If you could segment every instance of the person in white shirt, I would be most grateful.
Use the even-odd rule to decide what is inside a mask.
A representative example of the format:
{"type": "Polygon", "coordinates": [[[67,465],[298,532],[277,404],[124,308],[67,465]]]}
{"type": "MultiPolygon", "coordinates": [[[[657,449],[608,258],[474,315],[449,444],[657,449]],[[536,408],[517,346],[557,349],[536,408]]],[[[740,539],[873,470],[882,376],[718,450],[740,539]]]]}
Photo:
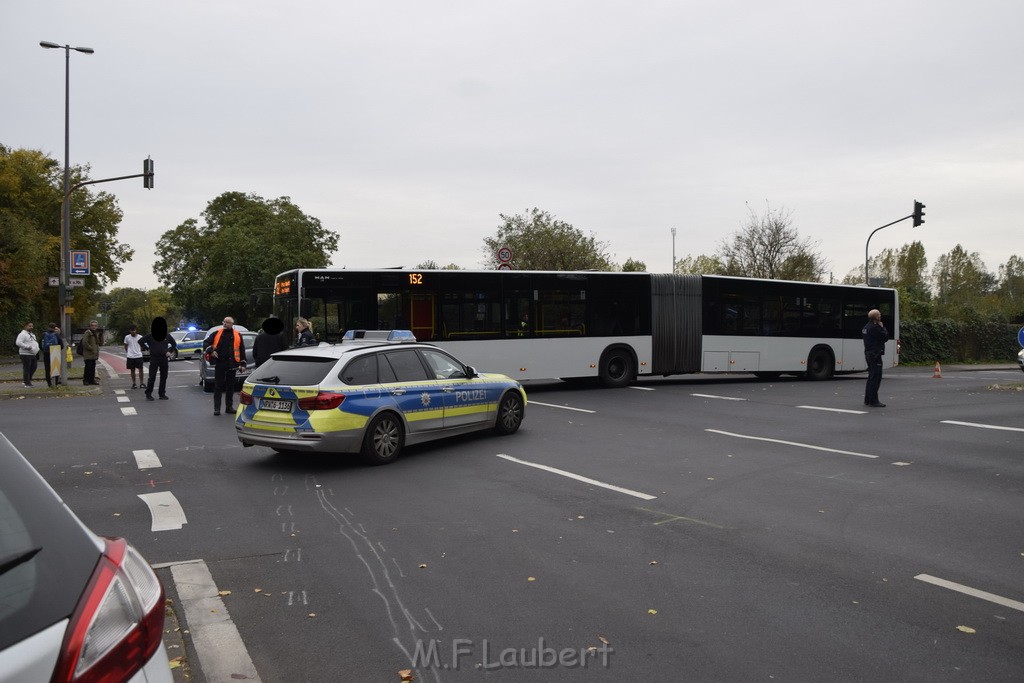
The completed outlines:
{"type": "Polygon", "coordinates": [[[27,322],[18,336],[16,342],[23,367],[23,374],[24,386],[27,388],[32,387],[32,376],[37,368],[37,355],[40,349],[38,341],[33,331],[35,325],[31,322],[27,322]]]}
{"type": "Polygon", "coordinates": [[[124,346],[126,353],[126,367],[130,370],[132,381],[132,390],[144,385],[143,354],[139,341],[143,338],[137,333],[137,327],[134,323],[129,326],[129,334],[124,337],[124,346]],[[137,368],[139,375],[138,383],[136,383],[135,374],[137,368]]]}

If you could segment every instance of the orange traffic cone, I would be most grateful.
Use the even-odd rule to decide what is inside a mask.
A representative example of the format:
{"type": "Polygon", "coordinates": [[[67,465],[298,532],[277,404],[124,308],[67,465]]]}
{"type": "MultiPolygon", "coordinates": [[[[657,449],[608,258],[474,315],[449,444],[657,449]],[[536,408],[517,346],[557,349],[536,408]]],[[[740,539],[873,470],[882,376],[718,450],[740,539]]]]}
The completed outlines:
{"type": "Polygon", "coordinates": [[[942,378],[941,371],[941,367],[940,363],[937,360],[935,363],[933,378],[942,378]]]}

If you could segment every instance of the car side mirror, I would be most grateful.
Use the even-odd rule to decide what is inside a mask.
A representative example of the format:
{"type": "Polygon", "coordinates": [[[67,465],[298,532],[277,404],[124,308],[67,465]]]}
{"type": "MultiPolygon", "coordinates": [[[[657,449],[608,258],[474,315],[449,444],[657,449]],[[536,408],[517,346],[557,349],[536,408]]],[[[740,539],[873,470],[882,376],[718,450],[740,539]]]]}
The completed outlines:
{"type": "Polygon", "coordinates": [[[466,379],[472,379],[478,376],[477,372],[473,366],[466,366],[466,379]]]}

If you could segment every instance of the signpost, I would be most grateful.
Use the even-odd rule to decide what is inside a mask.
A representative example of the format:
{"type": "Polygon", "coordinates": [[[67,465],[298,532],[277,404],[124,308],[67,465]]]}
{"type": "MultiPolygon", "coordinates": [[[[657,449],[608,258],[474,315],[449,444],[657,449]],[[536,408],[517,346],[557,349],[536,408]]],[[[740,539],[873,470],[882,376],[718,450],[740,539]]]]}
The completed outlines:
{"type": "Polygon", "coordinates": [[[502,246],[498,248],[496,255],[499,261],[498,270],[512,270],[511,262],[513,255],[512,250],[506,246],[502,246]]]}

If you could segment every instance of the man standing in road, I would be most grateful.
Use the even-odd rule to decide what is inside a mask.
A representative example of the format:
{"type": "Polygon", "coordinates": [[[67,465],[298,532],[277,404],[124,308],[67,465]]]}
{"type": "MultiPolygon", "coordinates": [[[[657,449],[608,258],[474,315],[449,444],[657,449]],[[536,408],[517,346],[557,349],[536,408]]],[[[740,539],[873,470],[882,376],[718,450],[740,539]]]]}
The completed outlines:
{"type": "Polygon", "coordinates": [[[238,367],[245,367],[245,346],[241,334],[233,329],[234,319],[227,315],[223,320],[223,327],[208,334],[203,344],[208,363],[214,363],[214,415],[220,415],[221,395],[224,394],[225,411],[230,414],[234,411],[233,402],[235,387],[235,374],[238,367]]]}
{"type": "Polygon", "coordinates": [[[148,351],[150,355],[149,377],[145,392],[146,400],[153,401],[153,390],[157,372],[160,376],[158,392],[160,400],[167,400],[166,387],[168,372],[168,362],[176,350],[176,343],[173,337],[168,334],[166,320],[162,317],[158,317],[153,320],[150,333],[142,337],[138,343],[141,348],[148,351]]]}
{"type": "Polygon", "coordinates": [[[873,308],[868,314],[868,322],[862,330],[868,373],[864,401],[865,405],[872,407],[886,407],[879,401],[878,392],[882,378],[883,360],[885,345],[889,338],[888,333],[881,320],[881,314],[879,310],[873,308]]]}
{"type": "Polygon", "coordinates": [[[92,320],[83,336],[82,341],[84,368],[83,385],[97,385],[100,383],[96,379],[96,365],[99,358],[99,351],[102,344],[102,334],[98,328],[98,321],[92,320]]]}
{"type": "Polygon", "coordinates": [[[269,317],[262,323],[261,331],[253,343],[253,354],[255,367],[259,367],[263,363],[274,353],[288,349],[288,340],[284,334],[284,323],[276,317],[269,317]]]}
{"type": "Polygon", "coordinates": [[[126,353],[126,366],[130,371],[132,382],[132,389],[143,386],[145,382],[143,375],[144,373],[143,367],[144,367],[142,350],[140,346],[140,340],[143,338],[137,333],[137,327],[134,323],[129,326],[129,334],[125,336],[123,342],[126,353]],[[136,369],[138,369],[139,376],[138,383],[136,383],[136,369]]]}

